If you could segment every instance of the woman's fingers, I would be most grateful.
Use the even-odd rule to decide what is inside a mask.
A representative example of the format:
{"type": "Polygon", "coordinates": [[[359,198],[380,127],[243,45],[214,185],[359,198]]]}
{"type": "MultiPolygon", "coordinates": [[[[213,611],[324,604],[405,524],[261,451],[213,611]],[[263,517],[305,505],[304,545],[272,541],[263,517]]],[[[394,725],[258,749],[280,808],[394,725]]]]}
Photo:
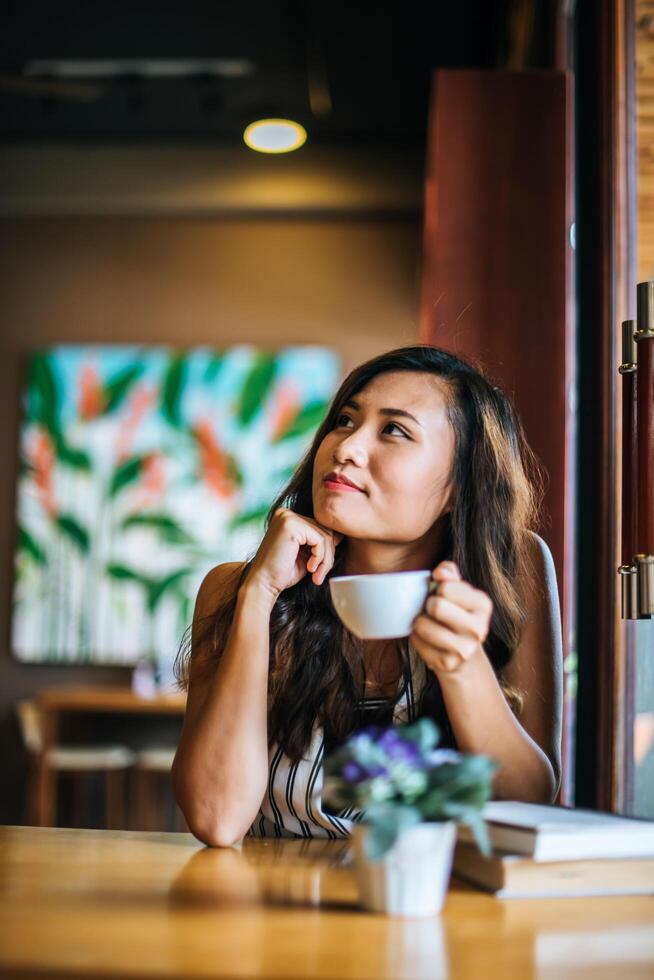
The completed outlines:
{"type": "Polygon", "coordinates": [[[444,581],[439,583],[436,595],[455,603],[469,612],[475,613],[492,610],[492,602],[486,593],[463,581],[444,581]]]}
{"type": "Polygon", "coordinates": [[[428,598],[425,604],[425,612],[435,620],[456,632],[471,635],[481,641],[485,639],[487,631],[487,623],[486,616],[480,612],[472,613],[459,605],[447,599],[439,594],[428,598]]]}
{"type": "Polygon", "coordinates": [[[413,635],[424,641],[434,648],[434,652],[439,651],[458,654],[461,658],[466,659],[475,654],[480,642],[478,636],[469,632],[463,634],[455,632],[448,627],[436,622],[428,616],[419,615],[413,623],[413,635]]]}
{"type": "Polygon", "coordinates": [[[428,596],[422,613],[414,620],[411,636],[412,642],[429,667],[437,672],[452,672],[482,649],[488,633],[493,610],[493,602],[487,594],[463,580],[456,565],[451,562],[442,562],[431,573],[437,585],[436,590],[428,596]]]}
{"type": "Polygon", "coordinates": [[[463,661],[459,654],[436,649],[427,641],[423,640],[412,634],[412,643],[416,650],[429,668],[437,673],[451,673],[459,669],[463,661]]]}
{"type": "Polygon", "coordinates": [[[310,543],[312,553],[307,563],[307,571],[311,573],[315,572],[323,561],[326,546],[324,536],[319,534],[315,540],[310,543]]]}
{"type": "Polygon", "coordinates": [[[315,568],[314,582],[317,585],[323,584],[325,578],[334,565],[336,543],[332,534],[325,534],[325,545],[323,558],[321,564],[315,568]]]}
{"type": "Polygon", "coordinates": [[[462,576],[458,567],[453,561],[442,561],[434,568],[432,574],[435,579],[440,580],[462,580],[462,576]]]}
{"type": "Polygon", "coordinates": [[[333,566],[335,553],[334,546],[330,535],[319,532],[319,539],[312,546],[312,554],[307,563],[307,572],[311,574],[315,585],[321,585],[326,575],[333,566]]]}

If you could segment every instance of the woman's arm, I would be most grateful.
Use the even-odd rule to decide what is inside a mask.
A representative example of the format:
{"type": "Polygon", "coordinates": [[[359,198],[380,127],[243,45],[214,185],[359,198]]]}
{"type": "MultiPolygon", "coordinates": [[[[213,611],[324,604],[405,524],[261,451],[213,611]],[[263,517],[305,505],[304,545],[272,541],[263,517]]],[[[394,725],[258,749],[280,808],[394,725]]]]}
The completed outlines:
{"type": "Polygon", "coordinates": [[[225,847],[240,839],[247,831],[259,809],[268,781],[268,680],[271,613],[280,594],[310,574],[315,585],[321,584],[334,563],[335,549],[342,535],[286,508],[277,507],[237,596],[236,607],[229,635],[213,678],[204,682],[195,668],[208,654],[198,640],[197,625],[232,594],[237,563],[218,566],[204,580],[199,591],[194,618],[189,692],[183,729],[172,772],[174,795],[193,833],[207,844],[225,847]]]}
{"type": "MultiPolygon", "coordinates": [[[[556,796],[560,782],[560,751],[562,704],[562,646],[558,595],[553,561],[547,545],[536,535],[530,535],[533,578],[524,584],[525,608],[527,624],[520,646],[503,675],[507,682],[521,689],[524,695],[524,706],[519,721],[510,709],[480,640],[465,630],[465,613],[454,609],[452,600],[440,603],[439,623],[424,622],[432,617],[421,616],[416,622],[415,646],[431,668],[435,670],[442,689],[445,705],[459,750],[466,752],[488,754],[499,763],[493,786],[495,798],[551,803],[556,796]]],[[[448,595],[448,585],[439,589],[437,603],[448,595]]]]}
{"type": "Polygon", "coordinates": [[[190,684],[183,728],[172,771],[173,793],[192,832],[205,843],[214,846],[230,846],[245,834],[260,806],[268,781],[267,700],[271,600],[269,594],[246,582],[239,591],[232,626],[216,672],[210,679],[201,681],[194,676],[194,665],[207,654],[196,641],[200,621],[213,613],[231,593],[230,584],[239,567],[236,562],[216,567],[205,577],[199,590],[194,613],[190,684]]]}

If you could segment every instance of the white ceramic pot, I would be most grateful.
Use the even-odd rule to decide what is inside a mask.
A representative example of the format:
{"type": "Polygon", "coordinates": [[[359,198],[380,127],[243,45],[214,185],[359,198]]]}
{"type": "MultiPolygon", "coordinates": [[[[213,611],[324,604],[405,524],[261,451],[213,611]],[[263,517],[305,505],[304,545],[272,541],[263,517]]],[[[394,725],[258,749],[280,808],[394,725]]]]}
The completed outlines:
{"type": "Polygon", "coordinates": [[[421,823],[401,833],[394,845],[380,860],[372,861],[365,855],[364,842],[370,829],[364,824],[358,824],[352,829],[355,855],[355,871],[358,883],[361,903],[367,910],[401,916],[428,916],[437,914],[442,908],[449,883],[456,837],[456,825],[454,821],[421,823]]]}

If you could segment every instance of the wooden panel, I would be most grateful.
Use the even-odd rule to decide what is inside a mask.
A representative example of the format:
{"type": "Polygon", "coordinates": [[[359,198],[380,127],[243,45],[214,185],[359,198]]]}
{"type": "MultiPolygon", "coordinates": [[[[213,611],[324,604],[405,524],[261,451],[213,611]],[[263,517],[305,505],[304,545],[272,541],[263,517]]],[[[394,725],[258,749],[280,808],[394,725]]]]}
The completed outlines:
{"type": "Polygon", "coordinates": [[[574,476],[572,429],[574,366],[573,250],[569,239],[572,214],[571,77],[561,72],[456,71],[436,71],[433,86],[427,175],[421,339],[481,363],[496,382],[513,397],[529,441],[549,475],[543,535],[551,547],[557,571],[564,627],[564,652],[568,653],[574,601],[573,550],[574,476]]]}
{"type": "Polygon", "coordinates": [[[635,62],[633,38],[635,20],[631,0],[602,0],[577,7],[576,109],[579,138],[577,145],[579,249],[578,253],[579,411],[579,503],[577,539],[579,543],[578,621],[579,689],[576,741],[576,804],[624,811],[629,806],[629,734],[628,713],[630,678],[628,631],[620,617],[619,584],[616,571],[621,559],[620,485],[622,439],[618,366],[621,361],[621,321],[635,316],[635,182],[633,70],[635,62]]]}
{"type": "Polygon", "coordinates": [[[550,484],[546,502],[551,524],[544,532],[554,556],[561,589],[563,581],[565,528],[566,438],[570,421],[566,392],[573,352],[569,305],[572,282],[568,236],[570,220],[567,186],[566,77],[563,73],[518,73],[475,71],[438,71],[434,79],[425,222],[425,261],[421,318],[421,339],[481,362],[497,382],[514,397],[530,443],[549,472],[550,484]]]}
{"type": "Polygon", "coordinates": [[[635,0],[636,24],[636,101],[638,157],[638,279],[642,281],[654,278],[654,0],[635,0]]]}

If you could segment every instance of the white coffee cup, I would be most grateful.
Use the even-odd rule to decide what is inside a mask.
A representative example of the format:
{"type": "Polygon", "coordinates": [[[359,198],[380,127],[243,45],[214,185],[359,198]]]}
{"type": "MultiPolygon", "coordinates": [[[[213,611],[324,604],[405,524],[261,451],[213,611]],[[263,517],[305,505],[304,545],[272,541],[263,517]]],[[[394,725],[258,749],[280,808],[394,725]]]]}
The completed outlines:
{"type": "Polygon", "coordinates": [[[428,594],[438,585],[432,578],[430,569],[392,573],[366,574],[334,577],[329,580],[331,595],[336,612],[343,623],[354,635],[362,639],[382,639],[408,636],[411,632],[413,620],[421,613],[428,594]]]}

